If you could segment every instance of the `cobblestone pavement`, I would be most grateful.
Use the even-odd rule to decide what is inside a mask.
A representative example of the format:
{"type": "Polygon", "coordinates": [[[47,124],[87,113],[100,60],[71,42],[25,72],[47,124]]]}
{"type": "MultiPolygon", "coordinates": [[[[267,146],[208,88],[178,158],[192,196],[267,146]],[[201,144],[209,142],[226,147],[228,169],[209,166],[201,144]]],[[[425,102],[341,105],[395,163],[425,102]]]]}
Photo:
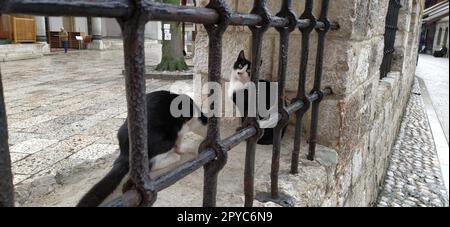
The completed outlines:
{"type": "Polygon", "coordinates": [[[378,204],[379,207],[420,207],[425,206],[440,207],[449,205],[448,196],[442,178],[439,161],[437,156],[433,139],[426,114],[424,110],[424,105],[417,82],[416,82],[403,120],[397,141],[393,149],[392,154],[383,189],[380,193],[378,204]]]}
{"type": "Polygon", "coordinates": [[[435,109],[448,143],[449,139],[449,58],[436,58],[430,55],[425,55],[421,54],[419,58],[416,75],[424,80],[426,88],[430,94],[431,99],[433,106],[435,109]]]}
{"type": "MultiPolygon", "coordinates": [[[[92,161],[109,154],[115,153],[118,149],[116,136],[117,130],[126,117],[126,104],[124,80],[122,75],[123,65],[123,53],[119,50],[113,51],[73,51],[66,55],[62,54],[51,55],[36,59],[7,62],[0,65],[2,73],[8,119],[10,149],[14,176],[14,184],[27,183],[38,177],[47,175],[60,169],[72,167],[87,161],[92,161]]],[[[160,58],[160,48],[152,47],[147,49],[146,64],[155,64],[160,58]]],[[[173,82],[167,81],[152,80],[147,82],[147,90],[163,89],[173,82]]]]}

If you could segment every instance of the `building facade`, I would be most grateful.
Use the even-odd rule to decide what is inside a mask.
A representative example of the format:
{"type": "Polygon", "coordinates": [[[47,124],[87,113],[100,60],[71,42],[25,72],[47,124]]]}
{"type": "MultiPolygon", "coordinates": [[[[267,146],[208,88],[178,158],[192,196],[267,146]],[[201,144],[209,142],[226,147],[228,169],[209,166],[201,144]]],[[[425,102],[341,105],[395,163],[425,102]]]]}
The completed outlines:
{"type": "MultiPolygon", "coordinates": [[[[49,53],[54,48],[61,48],[62,44],[60,40],[59,33],[62,27],[69,33],[69,48],[76,49],[89,49],[100,50],[122,48],[121,31],[118,22],[112,18],[84,17],[53,17],[35,16],[13,15],[0,15],[0,62],[41,57],[49,53]],[[77,36],[81,36],[83,40],[77,40],[77,36]]],[[[162,36],[161,22],[149,22],[146,26],[145,37],[150,40],[161,40],[162,36]]]]}
{"type": "MultiPolygon", "coordinates": [[[[448,48],[449,44],[449,4],[448,0],[443,1],[429,0],[426,3],[426,8],[424,12],[422,30],[420,47],[420,51],[423,53],[432,54],[444,48],[448,48]]],[[[448,50],[446,56],[448,59],[448,50]]]]}
{"type": "MultiPolygon", "coordinates": [[[[62,27],[68,32],[75,32],[80,34],[83,36],[92,36],[92,43],[89,48],[96,49],[104,49],[102,38],[121,38],[121,33],[119,25],[115,19],[111,18],[83,17],[55,17],[7,15],[2,15],[0,23],[0,39],[8,40],[12,43],[23,43],[50,42],[51,37],[50,32],[59,32],[62,27]],[[17,34],[22,32],[24,34],[17,34]]],[[[160,22],[149,22],[146,26],[146,38],[160,41],[162,32],[160,22]]]]}

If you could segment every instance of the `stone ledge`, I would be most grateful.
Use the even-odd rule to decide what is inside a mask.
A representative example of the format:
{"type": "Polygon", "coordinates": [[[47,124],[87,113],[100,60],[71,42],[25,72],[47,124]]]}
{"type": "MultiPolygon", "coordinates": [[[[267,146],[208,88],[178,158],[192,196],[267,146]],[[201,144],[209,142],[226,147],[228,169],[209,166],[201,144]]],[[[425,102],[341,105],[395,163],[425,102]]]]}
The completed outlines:
{"type": "Polygon", "coordinates": [[[20,60],[38,58],[50,53],[50,46],[46,43],[35,43],[31,44],[12,44],[0,45],[0,62],[1,62],[20,60]]]}
{"type": "MultiPolygon", "coordinates": [[[[123,40],[120,38],[103,38],[102,41],[103,48],[100,50],[122,50],[123,48],[123,40]]],[[[153,48],[161,45],[158,40],[146,39],[145,44],[145,48],[153,48]]]]}

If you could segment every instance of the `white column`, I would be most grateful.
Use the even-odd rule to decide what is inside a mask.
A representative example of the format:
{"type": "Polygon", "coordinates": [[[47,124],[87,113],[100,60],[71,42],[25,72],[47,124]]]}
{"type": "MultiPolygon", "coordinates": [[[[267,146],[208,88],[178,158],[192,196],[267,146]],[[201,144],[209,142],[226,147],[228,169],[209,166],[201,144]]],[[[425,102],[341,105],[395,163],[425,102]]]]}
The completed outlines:
{"type": "Polygon", "coordinates": [[[47,42],[46,29],[45,21],[45,17],[43,16],[37,16],[35,17],[36,29],[36,40],[39,45],[38,45],[41,50],[42,54],[50,53],[50,46],[47,42]]]}
{"type": "Polygon", "coordinates": [[[100,50],[104,49],[104,45],[102,39],[102,18],[98,17],[92,17],[91,24],[92,22],[92,35],[92,43],[87,47],[90,49],[95,49],[100,50]]]}
{"type": "Polygon", "coordinates": [[[46,30],[45,21],[45,17],[43,16],[35,16],[36,28],[36,38],[37,42],[47,42],[46,30]]]}
{"type": "Polygon", "coordinates": [[[102,27],[101,18],[97,17],[93,17],[92,20],[92,30],[93,34],[92,35],[94,40],[101,40],[102,38],[102,27]]]}

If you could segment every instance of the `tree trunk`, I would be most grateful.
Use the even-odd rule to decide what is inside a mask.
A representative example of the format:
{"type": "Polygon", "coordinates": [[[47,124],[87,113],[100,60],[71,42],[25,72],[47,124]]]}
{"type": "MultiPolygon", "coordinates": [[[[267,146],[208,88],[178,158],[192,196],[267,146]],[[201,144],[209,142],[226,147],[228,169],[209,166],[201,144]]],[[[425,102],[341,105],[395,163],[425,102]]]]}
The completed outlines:
{"type": "MultiPolygon", "coordinates": [[[[162,58],[160,64],[156,68],[156,70],[161,71],[180,71],[187,70],[188,67],[185,61],[184,54],[184,47],[183,43],[184,35],[182,32],[182,23],[178,22],[162,22],[163,37],[162,48],[162,58]],[[169,40],[165,40],[164,25],[169,23],[170,27],[171,39],[169,40]]],[[[172,4],[179,5],[180,1],[178,0],[163,0],[164,3],[168,3],[172,4]]]]}

